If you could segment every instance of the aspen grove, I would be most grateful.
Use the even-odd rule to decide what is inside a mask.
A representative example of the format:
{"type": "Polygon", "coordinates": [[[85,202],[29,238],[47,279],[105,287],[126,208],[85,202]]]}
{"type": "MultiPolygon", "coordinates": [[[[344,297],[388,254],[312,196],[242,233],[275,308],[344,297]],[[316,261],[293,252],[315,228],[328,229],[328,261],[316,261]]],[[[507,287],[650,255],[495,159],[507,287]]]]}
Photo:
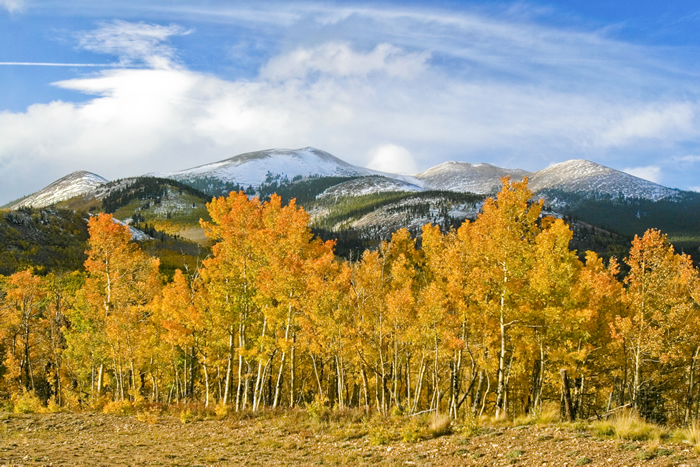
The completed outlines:
{"type": "Polygon", "coordinates": [[[423,227],[420,248],[405,228],[394,233],[390,241],[347,262],[334,255],[334,243],[315,239],[309,227],[309,215],[293,201],[284,207],[276,194],[266,203],[236,192],[207,204],[212,221],[201,223],[213,244],[212,254],[195,270],[178,271],[167,284],[158,273],[159,263],[130,241],[129,229],[103,214],[90,218],[88,256],[83,273],[39,276],[28,270],[0,279],[0,397],[9,403],[30,394],[46,403],[70,408],[99,407],[111,402],[225,405],[238,412],[319,404],[338,408],[357,407],[382,413],[440,412],[455,418],[487,414],[504,417],[537,411],[546,401],[561,404],[563,416],[572,419],[590,417],[624,405],[655,421],[681,423],[697,419],[700,408],[700,276],[688,256],[676,253],[663,234],[653,229],[634,239],[628,257],[607,263],[589,251],[583,263],[569,246],[573,233],[563,220],[541,215],[543,201],[533,202],[526,180],[515,183],[504,177],[502,191],[485,202],[478,218],[446,233],[431,224],[423,227]]]}

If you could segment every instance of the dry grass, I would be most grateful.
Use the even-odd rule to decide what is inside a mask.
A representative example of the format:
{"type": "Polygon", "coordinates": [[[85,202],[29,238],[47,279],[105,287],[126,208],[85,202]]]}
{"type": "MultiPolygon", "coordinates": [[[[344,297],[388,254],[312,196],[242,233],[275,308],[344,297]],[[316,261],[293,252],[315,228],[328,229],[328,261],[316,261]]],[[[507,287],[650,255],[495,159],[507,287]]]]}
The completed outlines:
{"type": "Polygon", "coordinates": [[[642,418],[634,410],[624,410],[608,420],[595,422],[592,425],[595,435],[602,437],[610,437],[622,440],[642,441],[653,440],[658,440],[665,434],[665,430],[659,426],[648,422],[642,418]]]}
{"type": "Polygon", "coordinates": [[[528,415],[518,417],[513,420],[513,425],[517,426],[522,425],[546,425],[558,422],[560,419],[560,411],[559,404],[549,401],[550,402],[545,402],[535,409],[528,415]]]}
{"type": "Polygon", "coordinates": [[[446,435],[451,433],[451,420],[449,416],[444,414],[436,414],[431,417],[430,422],[428,429],[428,433],[434,438],[446,435]]]}
{"type": "Polygon", "coordinates": [[[700,422],[696,420],[686,427],[677,429],[672,432],[671,436],[675,441],[684,443],[692,445],[694,450],[700,454],[700,422]]]}

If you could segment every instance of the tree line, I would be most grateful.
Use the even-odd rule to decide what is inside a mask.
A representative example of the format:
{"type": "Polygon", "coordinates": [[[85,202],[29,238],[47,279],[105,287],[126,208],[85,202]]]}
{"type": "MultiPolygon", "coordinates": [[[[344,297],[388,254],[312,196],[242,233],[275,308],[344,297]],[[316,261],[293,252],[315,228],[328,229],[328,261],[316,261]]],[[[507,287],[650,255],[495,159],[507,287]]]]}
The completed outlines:
{"type": "Polygon", "coordinates": [[[40,277],[28,270],[3,278],[0,301],[0,396],[11,401],[30,391],[46,401],[71,407],[98,406],[109,401],[222,404],[236,411],[298,406],[312,402],[337,407],[359,407],[382,413],[441,412],[455,418],[467,415],[513,416],[539,410],[545,401],[560,403],[566,418],[589,417],[627,404],[652,420],[684,423],[699,417],[698,359],[700,355],[700,275],[687,256],[676,253],[663,234],[654,229],[633,240],[623,278],[617,259],[606,262],[590,251],[582,262],[569,247],[573,233],[563,220],[542,216],[542,202],[532,202],[526,179],[517,183],[505,178],[498,196],[486,200],[477,219],[445,232],[432,225],[423,226],[421,249],[406,229],[395,232],[390,240],[352,260],[340,260],[334,253],[334,242],[315,239],[309,227],[309,215],[293,201],[284,206],[277,195],[264,203],[241,192],[214,199],[207,205],[212,220],[201,224],[214,243],[211,255],[193,270],[177,271],[168,284],[158,274],[158,262],[130,241],[129,231],[105,213],[90,219],[86,272],[40,277]]]}

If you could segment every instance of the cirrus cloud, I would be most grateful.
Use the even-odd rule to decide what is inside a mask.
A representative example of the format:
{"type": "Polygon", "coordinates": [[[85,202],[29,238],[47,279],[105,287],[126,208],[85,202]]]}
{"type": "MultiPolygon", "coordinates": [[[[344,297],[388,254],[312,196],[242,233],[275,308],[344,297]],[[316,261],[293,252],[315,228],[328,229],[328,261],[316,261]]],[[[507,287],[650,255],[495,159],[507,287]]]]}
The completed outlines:
{"type": "Polygon", "coordinates": [[[107,22],[101,22],[99,28],[93,31],[79,34],[79,44],[83,49],[95,52],[117,56],[123,66],[143,65],[155,68],[170,68],[173,64],[173,59],[176,54],[175,49],[165,42],[172,36],[189,34],[193,32],[178,25],[165,26],[140,22],[136,23],[116,20],[107,22]]]}
{"type": "Polygon", "coordinates": [[[341,77],[352,76],[365,77],[373,73],[385,73],[391,76],[407,78],[413,78],[425,69],[429,54],[425,52],[415,53],[409,53],[399,48],[387,43],[378,44],[374,49],[366,53],[356,51],[347,43],[330,42],[313,48],[298,48],[286,54],[272,58],[261,70],[262,78],[277,80],[283,80],[293,78],[303,78],[312,73],[317,72],[341,77]]]}

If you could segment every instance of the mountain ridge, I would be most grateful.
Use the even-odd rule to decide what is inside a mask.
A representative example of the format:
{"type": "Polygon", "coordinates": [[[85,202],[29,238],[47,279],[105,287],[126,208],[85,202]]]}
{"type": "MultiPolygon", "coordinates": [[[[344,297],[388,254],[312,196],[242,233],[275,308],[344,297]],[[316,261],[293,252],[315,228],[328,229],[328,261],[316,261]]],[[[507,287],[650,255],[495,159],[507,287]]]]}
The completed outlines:
{"type": "MultiPolygon", "coordinates": [[[[536,172],[498,167],[488,163],[446,162],[414,175],[392,174],[355,166],[327,152],[311,147],[298,149],[271,149],[244,153],[223,160],[173,172],[151,173],[145,176],[173,179],[199,189],[208,179],[221,184],[220,192],[227,192],[233,189],[247,189],[251,193],[264,186],[269,190],[301,180],[328,177],[356,177],[361,181],[348,181],[341,187],[329,187],[327,195],[348,195],[387,191],[419,191],[424,190],[466,192],[490,196],[499,190],[502,177],[508,175],[513,179],[530,178],[530,190],[556,204],[564,202],[561,197],[554,199],[548,192],[604,195],[613,197],[640,198],[656,201],[678,195],[683,190],[672,189],[587,160],[579,159],[562,162],[536,172]]],[[[71,173],[9,207],[15,209],[24,206],[43,207],[98,190],[108,182],[104,177],[85,171],[71,173]]]]}
{"type": "Polygon", "coordinates": [[[502,177],[508,175],[515,180],[528,177],[536,198],[544,198],[548,215],[567,218],[575,230],[579,228],[577,247],[620,257],[626,253],[618,249],[619,235],[631,237],[653,227],[663,230],[680,250],[700,253],[700,194],[668,188],[587,160],[573,160],[553,165],[537,172],[502,168],[486,163],[447,162],[415,175],[388,174],[354,166],[326,152],[307,147],[297,150],[275,149],[242,154],[228,159],[171,173],[132,177],[108,182],[102,177],[86,172],[70,174],[21,201],[35,206],[43,200],[61,208],[77,211],[114,212],[115,218],[143,229],[154,238],[162,238],[162,234],[188,239],[205,247],[209,244],[198,221],[207,217],[206,203],[213,197],[240,190],[264,200],[276,192],[285,203],[293,198],[312,215],[311,228],[323,239],[337,241],[338,250],[349,254],[358,248],[374,247],[398,228],[407,228],[419,238],[423,223],[431,223],[449,229],[477,216],[484,199],[500,190],[502,177]],[[576,223],[590,223],[610,233],[601,235],[576,223]],[[74,193],[81,193],[71,199],[55,202],[74,193]],[[93,189],[85,188],[86,180],[95,184],[93,189]],[[166,180],[154,175],[171,175],[166,180]]]}

